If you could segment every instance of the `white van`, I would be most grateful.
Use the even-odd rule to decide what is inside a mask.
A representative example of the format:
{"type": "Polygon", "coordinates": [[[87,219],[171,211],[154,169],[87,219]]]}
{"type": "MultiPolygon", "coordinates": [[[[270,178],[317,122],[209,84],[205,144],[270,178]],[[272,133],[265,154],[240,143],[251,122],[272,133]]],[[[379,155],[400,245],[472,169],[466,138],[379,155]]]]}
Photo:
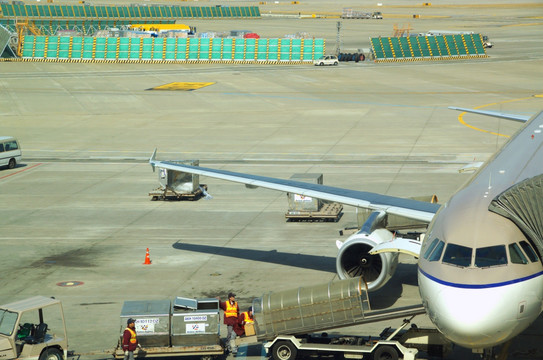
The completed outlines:
{"type": "Polygon", "coordinates": [[[16,165],[20,163],[22,159],[22,153],[18,141],[13,137],[4,137],[0,136],[0,167],[5,166],[12,170],[16,165]]]}

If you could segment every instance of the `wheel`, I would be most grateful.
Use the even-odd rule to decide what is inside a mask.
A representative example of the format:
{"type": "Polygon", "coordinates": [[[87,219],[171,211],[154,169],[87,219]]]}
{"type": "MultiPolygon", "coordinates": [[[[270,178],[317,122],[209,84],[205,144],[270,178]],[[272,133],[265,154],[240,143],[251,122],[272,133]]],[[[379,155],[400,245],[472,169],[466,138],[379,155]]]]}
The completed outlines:
{"type": "Polygon", "coordinates": [[[336,60],[333,65],[336,66],[338,65],[338,63],[336,60]]]}
{"type": "Polygon", "coordinates": [[[9,169],[13,169],[14,168],[16,164],[15,159],[13,159],[13,158],[9,160],[8,167],[9,169]]]}
{"type": "Polygon", "coordinates": [[[272,351],[272,358],[275,360],[294,360],[297,355],[297,349],[291,342],[287,341],[279,341],[273,346],[272,351]]]}
{"type": "Polygon", "coordinates": [[[61,351],[59,349],[55,348],[46,348],[41,354],[39,358],[39,360],[63,360],[63,355],[61,351]]]}
{"type": "Polygon", "coordinates": [[[373,359],[376,360],[398,360],[399,356],[397,350],[393,347],[388,345],[384,345],[379,347],[378,347],[376,351],[373,354],[373,359]]]}
{"type": "Polygon", "coordinates": [[[324,66],[324,63],[322,62],[321,61],[319,65],[321,66],[324,66]]]}

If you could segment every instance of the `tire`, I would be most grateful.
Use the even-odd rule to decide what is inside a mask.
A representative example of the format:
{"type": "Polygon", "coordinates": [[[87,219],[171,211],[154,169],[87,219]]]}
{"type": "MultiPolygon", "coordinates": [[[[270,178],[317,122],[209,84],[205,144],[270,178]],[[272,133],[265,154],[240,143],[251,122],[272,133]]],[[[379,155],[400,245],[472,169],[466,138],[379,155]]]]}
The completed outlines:
{"type": "Polygon", "coordinates": [[[295,360],[297,355],[297,348],[289,341],[280,341],[273,345],[272,352],[272,356],[273,360],[295,360]]]}
{"type": "Polygon", "coordinates": [[[13,159],[10,159],[8,164],[8,168],[11,169],[15,168],[16,164],[15,159],[11,158],[13,159]]]}
{"type": "Polygon", "coordinates": [[[46,348],[41,354],[39,358],[39,360],[63,360],[63,355],[61,351],[59,349],[55,348],[46,348]]]}
{"type": "Polygon", "coordinates": [[[338,63],[336,60],[333,65],[336,66],[338,65],[338,63]]]}
{"type": "Polygon", "coordinates": [[[324,63],[322,62],[318,65],[323,66],[324,66],[324,63]]]}
{"type": "Polygon", "coordinates": [[[360,54],[359,57],[359,61],[365,61],[365,55],[364,54],[360,54]]]}
{"type": "Polygon", "coordinates": [[[373,354],[373,360],[398,360],[399,356],[397,350],[392,346],[387,345],[383,345],[379,347],[378,347],[374,353],[373,354]]]}

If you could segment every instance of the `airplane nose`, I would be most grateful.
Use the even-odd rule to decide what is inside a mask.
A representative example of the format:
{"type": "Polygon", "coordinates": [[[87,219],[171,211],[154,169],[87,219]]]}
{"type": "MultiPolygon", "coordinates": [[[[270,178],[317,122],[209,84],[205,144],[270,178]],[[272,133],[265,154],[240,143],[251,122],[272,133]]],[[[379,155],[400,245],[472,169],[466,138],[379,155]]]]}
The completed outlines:
{"type": "Polygon", "coordinates": [[[424,304],[433,323],[445,336],[458,345],[470,348],[484,348],[491,347],[506,340],[515,335],[516,323],[516,305],[512,305],[503,294],[499,294],[500,290],[496,289],[491,293],[486,289],[460,289],[436,283],[424,277],[419,276],[419,287],[424,304]]]}

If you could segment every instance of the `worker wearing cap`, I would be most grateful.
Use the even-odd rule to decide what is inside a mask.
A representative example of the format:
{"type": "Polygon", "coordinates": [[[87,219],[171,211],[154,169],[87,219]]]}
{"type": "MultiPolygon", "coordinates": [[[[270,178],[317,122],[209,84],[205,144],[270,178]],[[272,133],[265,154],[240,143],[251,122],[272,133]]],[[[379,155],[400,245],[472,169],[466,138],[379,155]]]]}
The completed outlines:
{"type": "Polygon", "coordinates": [[[247,311],[242,313],[239,318],[239,322],[241,326],[244,330],[245,332],[245,325],[248,324],[254,324],[253,306],[250,306],[247,311]]]}
{"type": "Polygon", "coordinates": [[[228,300],[223,302],[224,301],[219,301],[220,308],[224,311],[224,324],[227,325],[227,332],[226,345],[228,350],[233,354],[237,354],[237,348],[235,345],[234,341],[237,335],[236,330],[239,332],[240,328],[238,322],[239,312],[239,308],[238,304],[235,299],[236,294],[230,292],[228,295],[228,300]]]}
{"type": "Polygon", "coordinates": [[[127,321],[127,326],[123,333],[123,337],[122,348],[124,352],[124,360],[134,360],[134,352],[138,346],[142,347],[138,343],[137,335],[135,329],[135,319],[129,318],[127,321]]]}

